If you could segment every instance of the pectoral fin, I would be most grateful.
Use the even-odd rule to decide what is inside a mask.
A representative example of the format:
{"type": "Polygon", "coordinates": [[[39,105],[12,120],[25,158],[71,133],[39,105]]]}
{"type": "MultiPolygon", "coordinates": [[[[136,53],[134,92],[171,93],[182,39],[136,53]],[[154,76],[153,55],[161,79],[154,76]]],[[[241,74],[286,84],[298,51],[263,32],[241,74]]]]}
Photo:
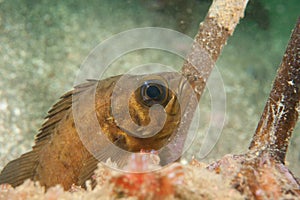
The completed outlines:
{"type": "Polygon", "coordinates": [[[85,163],[81,170],[81,172],[78,178],[77,186],[78,185],[85,187],[85,183],[87,180],[91,180],[93,188],[96,184],[95,180],[91,178],[94,173],[94,172],[97,168],[98,160],[92,156],[91,156],[89,160],[85,163]]]}

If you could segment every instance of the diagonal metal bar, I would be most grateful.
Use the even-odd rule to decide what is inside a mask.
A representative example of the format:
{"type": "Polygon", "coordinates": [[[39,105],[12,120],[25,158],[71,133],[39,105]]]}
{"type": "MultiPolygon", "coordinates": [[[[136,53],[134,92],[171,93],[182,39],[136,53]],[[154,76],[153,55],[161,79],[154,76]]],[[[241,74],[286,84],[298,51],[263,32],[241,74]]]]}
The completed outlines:
{"type": "Polygon", "coordinates": [[[208,78],[213,68],[215,63],[219,56],[223,47],[226,43],[228,38],[233,34],[234,30],[240,19],[244,17],[244,13],[248,0],[214,0],[208,12],[204,21],[200,24],[198,33],[195,37],[191,52],[188,56],[182,68],[182,74],[187,78],[189,82],[192,86],[199,100],[203,92],[208,78]]]}
{"type": "Polygon", "coordinates": [[[267,151],[276,159],[284,163],[286,154],[291,136],[298,118],[300,95],[300,16],[292,34],[276,76],[274,83],[257,128],[249,149],[255,151],[267,151]]]}
{"type": "Polygon", "coordinates": [[[194,112],[196,110],[199,101],[204,90],[209,76],[220,54],[223,47],[226,43],[228,38],[232,35],[236,26],[244,15],[244,13],[248,0],[214,0],[206,16],[204,21],[200,24],[198,32],[194,40],[191,50],[184,63],[181,70],[182,75],[187,79],[182,82],[190,84],[183,84],[182,90],[187,94],[181,94],[182,97],[191,96],[189,88],[191,86],[196,96],[196,100],[193,98],[188,98],[192,100],[184,102],[188,105],[179,105],[185,108],[182,120],[183,125],[177,131],[181,133],[179,138],[177,138],[174,146],[170,146],[166,157],[173,161],[175,156],[177,158],[181,155],[184,148],[184,144],[193,118],[194,112]],[[190,86],[185,87],[186,85],[190,86]]]}

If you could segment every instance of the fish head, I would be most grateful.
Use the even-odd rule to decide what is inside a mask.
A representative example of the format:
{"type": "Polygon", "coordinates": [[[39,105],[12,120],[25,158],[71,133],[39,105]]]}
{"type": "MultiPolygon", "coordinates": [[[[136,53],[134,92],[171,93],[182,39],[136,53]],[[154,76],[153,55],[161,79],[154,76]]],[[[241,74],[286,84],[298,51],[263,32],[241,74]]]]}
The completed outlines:
{"type": "Polygon", "coordinates": [[[181,121],[182,110],[181,101],[188,101],[188,96],[182,96],[182,88],[187,82],[178,72],[166,72],[146,75],[121,75],[103,80],[98,84],[96,98],[96,110],[98,121],[101,127],[102,131],[112,143],[125,150],[133,152],[138,152],[142,150],[159,150],[169,142],[176,131],[181,121]]]}

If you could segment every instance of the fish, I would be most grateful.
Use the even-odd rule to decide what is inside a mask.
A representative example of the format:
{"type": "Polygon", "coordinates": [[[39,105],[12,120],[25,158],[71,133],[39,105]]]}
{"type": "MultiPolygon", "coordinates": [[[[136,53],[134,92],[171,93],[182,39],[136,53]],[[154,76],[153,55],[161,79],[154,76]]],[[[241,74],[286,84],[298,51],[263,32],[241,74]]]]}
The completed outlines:
{"type": "MultiPolygon", "coordinates": [[[[163,72],[161,73],[142,75],[119,75],[100,80],[88,80],[84,83],[77,85],[70,91],[61,96],[58,102],[53,105],[45,119],[45,121],[35,137],[35,143],[32,150],[9,162],[3,169],[0,175],[0,184],[7,183],[15,187],[21,184],[27,179],[37,181],[43,186],[47,188],[60,184],[66,190],[70,189],[73,184],[84,187],[86,181],[91,179],[99,161],[90,151],[82,141],[77,129],[74,117],[75,108],[74,105],[79,99],[94,98],[95,105],[91,106],[81,106],[79,124],[89,124],[89,114],[94,112],[102,132],[110,143],[128,152],[134,152],[158,150],[165,146],[170,140],[181,122],[182,108],[180,101],[188,102],[190,99],[190,95],[183,95],[183,91],[188,82],[184,79],[176,72],[163,72]],[[143,135],[144,128],[151,123],[155,125],[160,123],[164,121],[162,128],[156,134],[148,136],[143,135]],[[155,105],[160,105],[164,109],[165,117],[156,116],[157,112],[151,115],[151,108],[155,105]],[[142,127],[142,133],[132,133],[131,131],[135,126],[142,127]],[[113,112],[112,97],[116,98],[116,108],[113,112]],[[121,119],[122,127],[115,118],[117,116],[121,119]],[[131,88],[136,87],[133,91],[129,91],[125,88],[131,88]],[[126,80],[122,84],[118,84],[121,80],[126,80]],[[141,134],[140,138],[133,134],[141,134]]],[[[109,151],[103,150],[104,154],[109,151]]],[[[89,139],[93,141],[93,136],[89,139]]],[[[101,149],[101,145],[96,146],[101,149]]]]}

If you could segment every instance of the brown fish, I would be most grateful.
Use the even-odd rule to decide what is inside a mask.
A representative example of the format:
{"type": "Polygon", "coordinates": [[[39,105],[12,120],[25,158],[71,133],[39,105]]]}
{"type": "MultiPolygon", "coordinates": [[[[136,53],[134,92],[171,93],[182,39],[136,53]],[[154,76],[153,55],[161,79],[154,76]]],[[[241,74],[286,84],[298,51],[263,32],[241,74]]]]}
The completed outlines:
{"type": "MultiPolygon", "coordinates": [[[[173,133],[177,128],[181,119],[181,106],[178,100],[178,96],[187,81],[183,80],[176,72],[164,72],[166,73],[147,75],[133,75],[117,76],[101,80],[90,80],[83,84],[78,85],[71,91],[63,95],[48,113],[47,117],[35,139],[35,144],[30,152],[24,154],[19,158],[10,162],[5,166],[0,175],[0,184],[4,183],[8,183],[13,186],[17,186],[23,183],[27,178],[38,182],[47,188],[60,183],[65,189],[69,189],[72,184],[80,185],[84,185],[85,181],[90,179],[99,162],[84,145],[78,133],[74,118],[74,109],[73,105],[80,99],[90,98],[95,100],[94,106],[89,106],[84,104],[81,108],[79,123],[85,125],[90,122],[90,113],[95,112],[102,131],[111,143],[125,150],[133,152],[138,152],[142,150],[158,150],[168,143],[173,133]],[[158,133],[150,137],[138,137],[129,132],[133,127],[137,125],[141,127],[146,126],[151,123],[155,125],[161,123],[162,118],[158,116],[151,116],[150,107],[156,104],[162,105],[166,113],[164,126],[158,133]],[[117,105],[114,113],[123,119],[120,123],[126,127],[120,127],[116,121],[112,112],[112,103],[111,98],[115,93],[117,105]],[[116,83],[123,77],[126,82],[126,87],[117,88],[116,83]],[[127,86],[138,83],[139,85],[136,90],[132,92],[126,90],[127,86]],[[130,117],[126,117],[125,107],[120,104],[127,105],[128,102],[130,117]],[[176,90],[170,90],[170,84],[174,88],[176,90]],[[129,93],[129,100],[126,99],[129,93]]],[[[93,135],[90,135],[90,141],[94,140],[93,135]]],[[[94,131],[94,127],[91,126],[89,130],[94,131]]],[[[100,144],[97,148],[101,149],[100,144]]],[[[184,98],[190,98],[188,95],[184,98]]]]}

